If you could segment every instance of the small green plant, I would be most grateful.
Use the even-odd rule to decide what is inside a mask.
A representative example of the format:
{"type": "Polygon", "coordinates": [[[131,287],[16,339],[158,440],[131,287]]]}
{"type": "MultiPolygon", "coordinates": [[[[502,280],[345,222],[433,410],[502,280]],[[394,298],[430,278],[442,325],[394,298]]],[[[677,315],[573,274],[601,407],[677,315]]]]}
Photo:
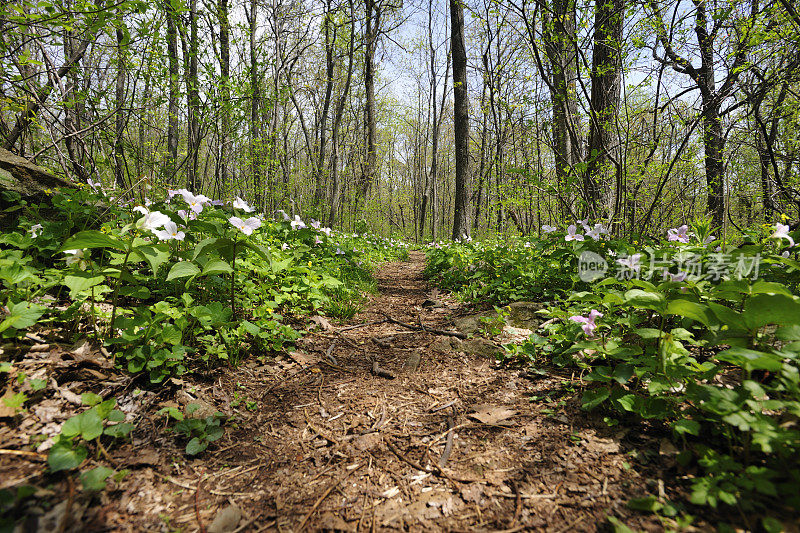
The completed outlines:
{"type": "Polygon", "coordinates": [[[207,448],[209,444],[223,437],[224,431],[221,425],[226,418],[224,414],[218,412],[203,418],[188,418],[200,408],[199,404],[191,403],[186,406],[185,413],[173,407],[162,408],[158,413],[167,415],[176,421],[171,430],[189,439],[185,447],[185,452],[191,456],[199,454],[207,448]]]}

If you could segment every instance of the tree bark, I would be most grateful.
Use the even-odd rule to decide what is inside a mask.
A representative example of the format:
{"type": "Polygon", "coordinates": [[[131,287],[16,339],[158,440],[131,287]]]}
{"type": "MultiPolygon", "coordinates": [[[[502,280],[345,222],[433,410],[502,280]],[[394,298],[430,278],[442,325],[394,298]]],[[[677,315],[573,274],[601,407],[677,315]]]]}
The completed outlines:
{"type": "Polygon", "coordinates": [[[451,44],[453,71],[454,105],[455,168],[455,187],[454,220],[452,235],[453,240],[469,235],[470,229],[468,223],[468,192],[469,166],[469,124],[467,82],[467,57],[464,36],[464,20],[463,5],[460,0],[450,0],[451,24],[451,44]]]}
{"type": "Polygon", "coordinates": [[[620,94],[620,74],[622,67],[622,31],[625,5],[623,0],[596,0],[595,10],[594,43],[591,78],[590,123],[590,130],[587,154],[587,166],[584,175],[584,194],[589,213],[596,218],[606,215],[605,210],[598,207],[611,176],[610,168],[615,161],[611,153],[616,149],[613,130],[620,94]]]}

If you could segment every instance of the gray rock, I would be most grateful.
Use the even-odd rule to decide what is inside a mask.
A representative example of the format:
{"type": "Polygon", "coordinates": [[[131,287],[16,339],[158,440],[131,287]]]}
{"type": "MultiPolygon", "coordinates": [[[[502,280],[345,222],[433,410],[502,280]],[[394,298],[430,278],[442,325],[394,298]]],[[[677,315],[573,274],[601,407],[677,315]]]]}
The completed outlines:
{"type": "Polygon", "coordinates": [[[490,341],[484,338],[478,337],[465,340],[461,343],[460,351],[472,355],[494,359],[498,355],[502,353],[502,349],[498,347],[490,341]]]}
{"type": "Polygon", "coordinates": [[[242,517],[242,512],[236,505],[229,505],[218,512],[213,521],[207,529],[208,533],[230,533],[236,529],[242,517]]]}

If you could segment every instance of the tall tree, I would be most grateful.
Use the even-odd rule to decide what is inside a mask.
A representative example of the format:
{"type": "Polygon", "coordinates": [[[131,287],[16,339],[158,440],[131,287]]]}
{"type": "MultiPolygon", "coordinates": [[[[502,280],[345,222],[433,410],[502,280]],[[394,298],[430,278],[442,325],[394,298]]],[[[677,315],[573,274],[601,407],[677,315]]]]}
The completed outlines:
{"type": "MultiPolygon", "coordinates": [[[[726,211],[723,155],[725,147],[725,135],[723,130],[721,109],[724,101],[734,91],[739,77],[745,69],[748,52],[753,44],[752,35],[758,10],[756,1],[752,4],[753,8],[749,13],[737,19],[734,10],[729,10],[728,2],[710,3],[706,0],[692,0],[694,8],[694,21],[693,28],[697,41],[700,64],[695,65],[675,48],[662,14],[662,9],[657,0],[650,0],[649,5],[651,10],[658,43],[664,48],[664,57],[659,56],[655,47],[653,53],[656,59],[669,65],[674,71],[688,75],[700,93],[701,101],[700,115],[703,129],[704,156],[707,193],[707,211],[711,215],[713,226],[722,228],[726,211]],[[722,72],[722,60],[718,61],[716,42],[725,29],[731,35],[725,55],[731,60],[720,84],[716,81],[717,74],[722,72]]],[[[675,8],[677,13],[680,3],[675,8]]]]}
{"type": "Polygon", "coordinates": [[[179,137],[179,100],[180,96],[178,51],[177,14],[173,5],[173,0],[165,0],[165,15],[167,24],[166,31],[167,45],[169,86],[167,128],[167,156],[166,173],[170,180],[174,179],[177,168],[179,137]]]}
{"type": "Polygon", "coordinates": [[[220,159],[220,185],[223,191],[229,187],[228,167],[229,163],[231,115],[230,88],[230,29],[228,0],[218,0],[218,13],[220,32],[220,69],[221,75],[220,84],[221,104],[220,139],[219,155],[220,159]]]}
{"type": "Polygon", "coordinates": [[[464,34],[464,18],[463,5],[460,0],[450,0],[451,26],[451,50],[453,70],[455,158],[455,182],[454,219],[452,235],[453,240],[469,235],[468,212],[469,146],[469,122],[467,72],[467,57],[464,34]]]}
{"type": "Polygon", "coordinates": [[[622,33],[625,4],[623,0],[596,0],[595,8],[594,41],[591,76],[590,129],[587,153],[587,164],[584,176],[584,193],[589,212],[597,219],[605,214],[603,209],[597,206],[602,199],[603,189],[608,187],[605,183],[610,176],[610,166],[617,165],[614,174],[620,181],[622,169],[618,162],[611,155],[617,149],[613,134],[620,94],[620,76],[622,68],[622,33]]]}

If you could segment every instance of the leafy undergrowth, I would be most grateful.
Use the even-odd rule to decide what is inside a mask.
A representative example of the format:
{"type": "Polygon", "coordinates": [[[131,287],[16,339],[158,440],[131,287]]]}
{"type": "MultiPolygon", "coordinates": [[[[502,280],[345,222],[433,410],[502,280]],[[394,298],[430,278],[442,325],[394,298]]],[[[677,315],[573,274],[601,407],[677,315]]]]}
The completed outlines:
{"type": "MultiPolygon", "coordinates": [[[[49,207],[26,206],[17,195],[5,199],[19,206],[5,217],[15,217],[15,227],[0,234],[0,338],[0,385],[4,389],[0,414],[15,427],[32,424],[33,412],[51,412],[60,396],[71,400],[75,414],[62,423],[49,424],[48,431],[27,443],[28,448],[5,451],[47,460],[51,481],[61,476],[78,476],[84,491],[97,491],[125,476],[126,471],[116,471],[101,459],[135,429],[136,413],[121,408],[113,394],[87,390],[79,395],[60,386],[52,372],[23,359],[53,346],[83,345],[71,353],[76,362],[87,361],[94,345],[106,356],[95,354],[92,362],[129,377],[138,390],[156,389],[188,372],[200,375],[222,365],[235,365],[247,358],[263,358],[287,349],[301,336],[309,314],[324,314],[336,318],[349,318],[361,309],[365,292],[375,292],[374,268],[386,260],[408,258],[407,245],[392,239],[346,234],[279,212],[275,221],[252,215],[250,207],[240,199],[222,203],[184,190],[167,192],[163,198],[143,206],[116,200],[90,188],[54,191],[49,207]]],[[[160,413],[175,422],[171,429],[191,456],[202,452],[223,434],[226,417],[191,404],[183,410],[171,406],[160,413]]],[[[31,509],[31,502],[47,493],[40,484],[4,483],[0,487],[0,527],[11,527],[31,509]]]]}
{"type": "Polygon", "coordinates": [[[790,256],[795,237],[785,225],[759,228],[742,237],[736,247],[716,239],[706,224],[671,229],[665,241],[610,239],[601,225],[580,227],[581,222],[562,231],[545,226],[543,237],[531,241],[433,244],[428,253],[427,276],[470,302],[505,304],[519,299],[552,302],[542,312],[543,325],[521,346],[508,345],[504,359],[543,374],[553,367],[573,369],[582,376],[582,409],[598,411],[608,425],[661,431],[671,436],[676,461],[670,475],[686,487],[687,501],[669,501],[656,494],[628,502],[631,508],[660,515],[677,529],[692,523],[692,515],[705,514],[704,506],[714,509],[723,529],[726,521],[741,525],[743,516],[769,531],[777,531],[800,516],[800,300],[796,293],[800,265],[790,256]]]}

